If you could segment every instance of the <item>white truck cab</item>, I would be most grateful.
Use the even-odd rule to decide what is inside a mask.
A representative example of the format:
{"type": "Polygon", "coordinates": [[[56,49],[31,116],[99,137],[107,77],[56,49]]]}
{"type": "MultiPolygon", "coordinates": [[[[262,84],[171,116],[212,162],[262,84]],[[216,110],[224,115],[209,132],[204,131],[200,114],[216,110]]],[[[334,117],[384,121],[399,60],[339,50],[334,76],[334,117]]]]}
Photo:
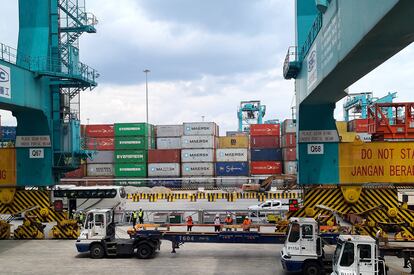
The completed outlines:
{"type": "Polygon", "coordinates": [[[289,221],[288,234],[281,255],[282,265],[285,270],[291,272],[301,272],[304,274],[320,274],[323,269],[322,263],[323,253],[322,241],[319,235],[317,222],[311,218],[290,218],[289,221]]]}
{"type": "MultiPolygon", "coordinates": [[[[282,210],[283,206],[282,202],[278,200],[267,200],[257,205],[253,205],[248,207],[248,210],[282,210]]],[[[288,209],[288,206],[287,207],[288,209]]]]}
{"type": "Polygon", "coordinates": [[[378,254],[378,247],[376,242],[371,236],[349,235],[341,235],[338,240],[333,260],[333,271],[331,275],[353,274],[366,275],[383,275],[387,274],[386,270],[386,266],[383,259],[380,258],[378,254]]]}
{"type": "Polygon", "coordinates": [[[86,217],[83,228],[80,235],[78,239],[81,240],[101,240],[105,238],[109,238],[114,237],[115,230],[115,226],[113,222],[113,209],[95,209],[87,212],[86,217]]]}

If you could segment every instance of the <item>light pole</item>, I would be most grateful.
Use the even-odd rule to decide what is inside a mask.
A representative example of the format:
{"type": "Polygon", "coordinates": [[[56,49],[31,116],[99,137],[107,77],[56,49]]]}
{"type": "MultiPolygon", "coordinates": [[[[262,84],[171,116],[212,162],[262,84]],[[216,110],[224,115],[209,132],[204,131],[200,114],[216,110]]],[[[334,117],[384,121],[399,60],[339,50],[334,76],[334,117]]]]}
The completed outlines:
{"type": "Polygon", "coordinates": [[[145,69],[143,72],[145,73],[146,81],[146,122],[148,125],[148,73],[152,72],[148,69],[145,69]]]}

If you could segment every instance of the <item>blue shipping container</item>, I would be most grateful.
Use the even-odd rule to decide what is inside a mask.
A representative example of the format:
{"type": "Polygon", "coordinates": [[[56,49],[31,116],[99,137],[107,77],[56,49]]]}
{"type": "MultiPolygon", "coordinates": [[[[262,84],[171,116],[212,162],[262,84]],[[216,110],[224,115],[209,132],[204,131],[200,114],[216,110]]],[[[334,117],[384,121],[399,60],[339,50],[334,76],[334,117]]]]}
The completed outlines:
{"type": "Polygon", "coordinates": [[[248,162],[217,162],[216,165],[216,175],[219,176],[248,176],[249,174],[249,166],[248,162]]]}
{"type": "Polygon", "coordinates": [[[282,149],[280,148],[275,149],[271,148],[273,149],[251,149],[251,153],[250,158],[251,156],[251,161],[282,161],[282,149]]]}
{"type": "Polygon", "coordinates": [[[0,129],[0,139],[4,141],[14,141],[16,138],[16,127],[6,126],[1,126],[0,129]]]}
{"type": "Polygon", "coordinates": [[[152,181],[148,181],[148,187],[154,187],[161,186],[169,188],[181,188],[182,186],[182,181],[180,180],[150,180],[152,181]]]}

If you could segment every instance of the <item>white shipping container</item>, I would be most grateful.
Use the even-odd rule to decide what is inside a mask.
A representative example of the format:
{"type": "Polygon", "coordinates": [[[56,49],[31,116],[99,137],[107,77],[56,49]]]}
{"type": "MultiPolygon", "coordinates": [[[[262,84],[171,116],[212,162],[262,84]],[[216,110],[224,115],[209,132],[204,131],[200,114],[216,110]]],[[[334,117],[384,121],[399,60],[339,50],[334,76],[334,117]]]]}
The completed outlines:
{"type": "Polygon", "coordinates": [[[181,137],[173,137],[167,138],[163,137],[165,138],[157,138],[157,149],[181,149],[181,137]]]}
{"type": "Polygon", "coordinates": [[[217,141],[217,137],[213,136],[183,136],[181,139],[181,145],[183,149],[212,149],[216,148],[217,141]]]}
{"type": "Polygon", "coordinates": [[[90,177],[97,177],[110,176],[114,176],[114,165],[112,164],[87,164],[87,176],[90,177]]]}
{"type": "Polygon", "coordinates": [[[97,164],[110,163],[114,163],[114,151],[95,151],[98,153],[93,156],[93,160],[87,159],[87,164],[97,164]]]}
{"type": "Polygon", "coordinates": [[[248,160],[248,151],[249,150],[240,148],[241,149],[217,149],[216,152],[216,161],[219,162],[247,162],[248,160]]]}
{"type": "Polygon", "coordinates": [[[179,177],[180,175],[180,164],[178,163],[150,163],[152,164],[148,164],[148,177],[179,177]]]}
{"type": "Polygon", "coordinates": [[[214,176],[214,164],[212,163],[182,163],[182,175],[183,177],[190,176],[214,176]]]}
{"type": "Polygon", "coordinates": [[[214,162],[215,160],[215,154],[214,149],[183,149],[181,152],[181,160],[183,163],[188,162],[214,162]]]}
{"type": "Polygon", "coordinates": [[[183,125],[157,125],[156,128],[156,136],[159,137],[181,137],[183,134],[183,125]]]}
{"type": "Polygon", "coordinates": [[[213,122],[194,122],[190,123],[185,123],[183,124],[184,128],[184,135],[189,136],[194,136],[209,135],[218,136],[219,132],[217,124],[213,122]]]}
{"type": "Polygon", "coordinates": [[[371,142],[372,134],[366,133],[358,133],[356,134],[357,138],[358,138],[363,142],[371,142]]]}
{"type": "Polygon", "coordinates": [[[284,173],[284,174],[295,175],[297,174],[297,161],[286,161],[283,163],[284,173]]]}
{"type": "Polygon", "coordinates": [[[295,133],[296,131],[296,124],[293,119],[285,119],[282,126],[282,133],[283,135],[287,133],[295,133]]]}
{"type": "Polygon", "coordinates": [[[217,187],[242,187],[243,184],[247,184],[249,182],[248,178],[244,177],[231,177],[229,178],[223,177],[216,179],[216,183],[217,187]]]}

